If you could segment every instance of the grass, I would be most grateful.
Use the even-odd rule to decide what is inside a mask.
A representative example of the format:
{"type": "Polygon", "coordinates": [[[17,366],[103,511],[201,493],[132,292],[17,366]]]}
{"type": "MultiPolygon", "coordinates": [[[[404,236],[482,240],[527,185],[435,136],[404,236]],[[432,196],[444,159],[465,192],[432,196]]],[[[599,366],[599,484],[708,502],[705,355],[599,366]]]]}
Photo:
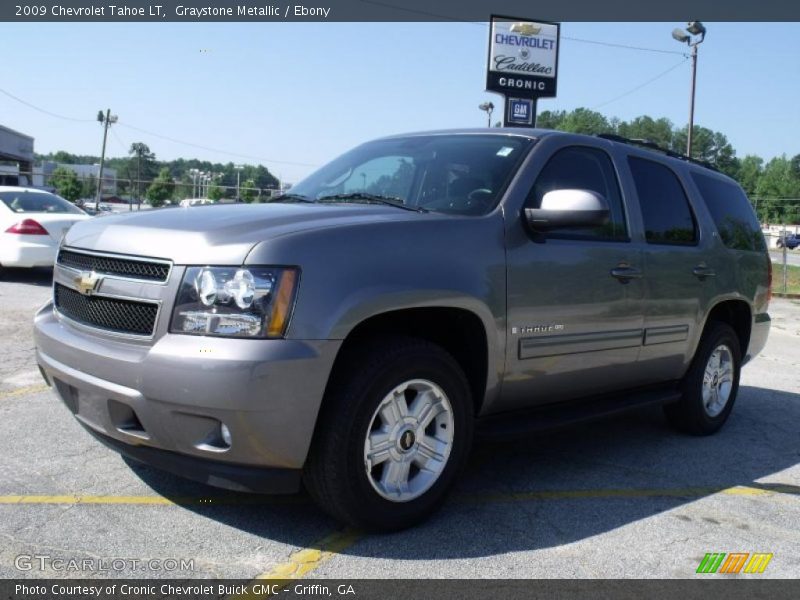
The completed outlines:
{"type": "Polygon", "coordinates": [[[773,264],[773,292],[778,293],[783,293],[800,294],[800,266],[786,265],[787,273],[787,288],[784,292],[783,285],[783,265],[779,264],[773,264]]]}

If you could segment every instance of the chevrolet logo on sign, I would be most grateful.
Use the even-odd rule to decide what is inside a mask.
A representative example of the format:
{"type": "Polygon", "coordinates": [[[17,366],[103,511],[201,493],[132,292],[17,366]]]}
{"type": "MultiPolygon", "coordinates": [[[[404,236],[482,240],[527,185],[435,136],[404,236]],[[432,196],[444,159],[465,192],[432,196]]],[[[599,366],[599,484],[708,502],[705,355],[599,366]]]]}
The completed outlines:
{"type": "Polygon", "coordinates": [[[541,27],[535,25],[532,23],[520,22],[511,25],[509,29],[511,33],[518,33],[519,35],[526,36],[538,35],[541,31],[541,27]]]}
{"type": "Polygon", "coordinates": [[[102,276],[92,271],[84,271],[77,275],[73,280],[77,287],[77,290],[82,294],[88,296],[97,290],[102,279],[102,276]]]}

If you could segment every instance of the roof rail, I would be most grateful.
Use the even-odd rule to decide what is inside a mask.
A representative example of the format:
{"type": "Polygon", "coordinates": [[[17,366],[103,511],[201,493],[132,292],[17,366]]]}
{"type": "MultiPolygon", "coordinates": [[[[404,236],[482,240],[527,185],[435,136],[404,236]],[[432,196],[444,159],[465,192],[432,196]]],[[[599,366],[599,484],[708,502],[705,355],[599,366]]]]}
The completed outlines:
{"type": "Polygon", "coordinates": [[[718,172],[718,169],[708,162],[703,160],[695,159],[685,155],[660,146],[650,140],[634,138],[627,138],[615,134],[601,133],[596,135],[596,137],[612,141],[638,146],[646,148],[660,152],[670,157],[696,164],[718,172]]]}

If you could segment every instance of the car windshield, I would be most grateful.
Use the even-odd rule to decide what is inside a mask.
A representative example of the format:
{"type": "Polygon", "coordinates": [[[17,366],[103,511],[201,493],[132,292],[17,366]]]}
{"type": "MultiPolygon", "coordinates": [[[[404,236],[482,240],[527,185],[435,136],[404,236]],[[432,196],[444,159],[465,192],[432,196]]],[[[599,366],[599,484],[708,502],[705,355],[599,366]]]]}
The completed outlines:
{"type": "Polygon", "coordinates": [[[47,192],[32,190],[20,190],[18,191],[0,191],[0,200],[11,210],[16,213],[56,213],[85,214],[82,210],[63,198],[47,192]]]}
{"type": "Polygon", "coordinates": [[[405,137],[378,140],[362,145],[336,159],[293,187],[290,194],[278,199],[285,202],[310,201],[325,203],[366,203],[397,204],[404,208],[458,214],[476,215],[485,214],[495,207],[515,171],[532,143],[530,138],[506,134],[443,134],[405,137]]]}

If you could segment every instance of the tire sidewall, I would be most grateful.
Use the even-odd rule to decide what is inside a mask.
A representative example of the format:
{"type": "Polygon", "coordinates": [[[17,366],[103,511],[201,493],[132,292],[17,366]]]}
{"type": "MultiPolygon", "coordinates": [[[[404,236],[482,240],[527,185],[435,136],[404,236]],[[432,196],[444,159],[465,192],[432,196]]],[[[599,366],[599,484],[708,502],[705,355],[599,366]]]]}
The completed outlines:
{"type": "Polygon", "coordinates": [[[735,333],[729,326],[722,324],[714,324],[712,329],[702,342],[695,362],[689,375],[684,382],[684,396],[690,403],[690,407],[693,417],[701,427],[704,433],[712,433],[718,430],[728,418],[734,406],[738,393],[741,365],[741,354],[739,341],[735,333]],[[714,351],[721,345],[727,346],[733,358],[733,381],[729,398],[723,410],[717,415],[712,417],[707,413],[703,403],[702,391],[704,374],[709,360],[714,351]]]}
{"type": "Polygon", "coordinates": [[[354,409],[344,455],[347,478],[353,485],[354,499],[360,507],[361,518],[368,524],[373,522],[382,529],[398,529],[408,526],[435,509],[463,468],[471,446],[472,436],[472,409],[469,389],[459,368],[442,352],[427,352],[419,356],[408,355],[390,365],[385,364],[374,375],[366,387],[354,409]],[[443,390],[449,401],[453,414],[453,441],[447,464],[435,483],[419,497],[406,502],[393,502],[380,496],[369,481],[364,465],[364,443],[375,412],[380,402],[397,386],[412,379],[421,379],[433,382],[443,390]],[[380,521],[391,520],[390,525],[380,521]]]}

